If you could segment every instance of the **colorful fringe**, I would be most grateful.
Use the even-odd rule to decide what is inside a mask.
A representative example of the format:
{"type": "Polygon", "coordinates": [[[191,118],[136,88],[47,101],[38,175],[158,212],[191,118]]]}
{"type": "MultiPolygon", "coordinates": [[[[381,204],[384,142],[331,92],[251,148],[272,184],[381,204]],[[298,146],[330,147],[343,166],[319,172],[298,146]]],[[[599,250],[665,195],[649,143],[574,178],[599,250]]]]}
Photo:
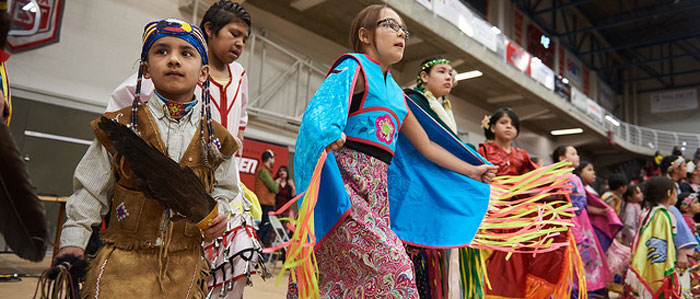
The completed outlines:
{"type": "Polygon", "coordinates": [[[561,162],[541,168],[519,176],[504,176],[496,177],[491,185],[491,197],[487,213],[470,247],[481,249],[497,250],[511,253],[541,253],[553,251],[565,246],[569,246],[568,242],[554,243],[552,238],[568,230],[573,225],[571,219],[574,215],[574,209],[568,197],[567,185],[571,171],[570,162],[561,162]],[[562,197],[542,203],[542,200],[555,195],[562,197]]]}
{"type": "MultiPolygon", "coordinates": [[[[501,176],[494,179],[488,211],[470,247],[460,249],[460,258],[463,262],[460,270],[463,292],[469,298],[483,298],[485,294],[484,284],[488,285],[486,273],[485,255],[477,249],[496,250],[512,253],[544,253],[567,247],[565,276],[556,287],[554,298],[568,298],[563,294],[570,294],[574,285],[574,272],[577,273],[579,287],[584,286],[579,293],[579,299],[585,296],[585,275],[572,235],[567,242],[554,243],[552,238],[568,231],[574,213],[566,189],[571,170],[569,162],[561,162],[518,176],[501,176]],[[558,194],[562,199],[549,201],[545,203],[540,200],[558,194]]],[[[316,243],[313,221],[314,209],[317,200],[322,167],[327,155],[324,151],[317,162],[307,191],[289,202],[275,214],[285,210],[302,195],[303,201],[297,217],[295,233],[289,242],[273,248],[267,248],[263,252],[271,252],[288,246],[286,261],[283,267],[290,270],[292,279],[298,286],[300,298],[320,298],[317,263],[313,249],[316,243]]],[[[442,277],[431,281],[432,296],[441,296],[446,288],[443,284],[447,280],[438,256],[434,255],[427,260],[434,259],[439,263],[427,263],[435,265],[428,270],[432,277],[442,277]]],[[[284,272],[283,270],[278,277],[278,283],[284,272]]]]}
{"type": "Polygon", "coordinates": [[[486,273],[486,259],[484,258],[491,254],[486,250],[482,250],[470,248],[459,248],[460,272],[461,292],[464,298],[485,299],[485,286],[491,287],[486,273]]]}

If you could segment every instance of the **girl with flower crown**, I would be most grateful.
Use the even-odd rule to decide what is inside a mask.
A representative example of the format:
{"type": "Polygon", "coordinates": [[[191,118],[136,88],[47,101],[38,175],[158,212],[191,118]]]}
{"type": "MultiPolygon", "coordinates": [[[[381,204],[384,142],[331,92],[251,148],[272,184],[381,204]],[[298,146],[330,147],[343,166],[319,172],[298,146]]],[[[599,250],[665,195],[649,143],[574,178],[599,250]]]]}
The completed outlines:
{"type": "MultiPolygon", "coordinates": [[[[569,231],[565,231],[554,237],[554,242],[568,242],[571,246],[566,246],[550,252],[537,254],[521,253],[516,253],[506,259],[509,253],[495,250],[487,260],[487,274],[491,286],[486,290],[487,298],[568,298],[572,290],[572,283],[575,278],[574,271],[579,273],[579,288],[585,295],[585,279],[580,266],[580,258],[575,246],[575,241],[569,231]]],[[[486,116],[482,121],[482,127],[488,142],[479,145],[478,152],[490,162],[498,166],[497,176],[506,175],[521,175],[537,169],[536,165],[530,158],[525,150],[512,146],[513,140],[518,136],[520,129],[518,116],[509,108],[501,108],[490,116],[486,116]]]]}

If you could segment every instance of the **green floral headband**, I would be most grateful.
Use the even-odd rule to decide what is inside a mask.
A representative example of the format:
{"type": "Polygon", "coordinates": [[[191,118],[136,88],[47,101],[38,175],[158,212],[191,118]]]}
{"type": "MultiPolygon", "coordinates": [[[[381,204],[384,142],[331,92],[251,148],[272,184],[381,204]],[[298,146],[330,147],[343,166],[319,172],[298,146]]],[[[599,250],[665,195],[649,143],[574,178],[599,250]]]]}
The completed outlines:
{"type": "Polygon", "coordinates": [[[417,76],[417,85],[419,89],[424,90],[425,90],[425,88],[420,76],[420,73],[429,68],[435,65],[440,64],[450,64],[452,63],[448,60],[443,58],[441,59],[435,59],[427,62],[422,65],[421,66],[417,76]]]}

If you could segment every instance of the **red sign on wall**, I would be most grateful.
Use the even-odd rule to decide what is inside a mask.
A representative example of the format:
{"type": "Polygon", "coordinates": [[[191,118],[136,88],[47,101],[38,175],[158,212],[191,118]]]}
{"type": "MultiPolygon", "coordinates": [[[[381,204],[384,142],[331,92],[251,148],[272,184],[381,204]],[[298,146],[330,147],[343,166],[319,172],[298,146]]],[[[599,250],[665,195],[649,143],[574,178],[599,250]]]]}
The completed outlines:
{"type": "Polygon", "coordinates": [[[515,43],[508,41],[506,47],[506,60],[520,70],[524,72],[529,75],[530,73],[530,63],[531,55],[526,51],[515,43]]]}
{"type": "Polygon", "coordinates": [[[250,189],[254,191],[255,172],[262,166],[262,155],[266,150],[270,150],[274,153],[275,161],[272,175],[275,177],[280,166],[288,166],[289,152],[288,148],[284,146],[248,138],[244,138],[244,141],[242,157],[237,156],[240,176],[242,182],[250,189]]]}
{"type": "MultiPolygon", "coordinates": [[[[58,42],[65,0],[37,0],[41,17],[38,29],[35,34],[24,36],[8,36],[8,46],[10,50],[15,52],[30,49],[37,48],[58,42]]],[[[35,14],[28,10],[22,9],[31,1],[25,0],[14,0],[10,9],[12,20],[12,30],[31,30],[35,23],[35,14]]]]}

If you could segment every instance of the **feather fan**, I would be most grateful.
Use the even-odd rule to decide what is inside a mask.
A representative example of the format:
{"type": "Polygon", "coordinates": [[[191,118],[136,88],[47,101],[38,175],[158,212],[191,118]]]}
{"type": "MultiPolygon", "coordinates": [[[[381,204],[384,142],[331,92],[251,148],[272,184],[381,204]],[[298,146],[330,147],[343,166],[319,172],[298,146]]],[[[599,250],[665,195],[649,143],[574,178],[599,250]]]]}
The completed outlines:
{"type": "Polygon", "coordinates": [[[43,260],[47,248],[48,232],[44,206],[36,196],[35,189],[31,182],[18,148],[9,129],[5,124],[1,122],[0,127],[0,233],[2,233],[7,244],[19,257],[36,262],[43,260]]]}
{"type": "Polygon", "coordinates": [[[206,218],[216,206],[216,202],[206,190],[202,183],[192,170],[188,167],[180,165],[146,142],[127,127],[103,116],[98,125],[109,137],[116,152],[124,156],[136,177],[135,183],[147,196],[160,202],[165,206],[182,215],[189,221],[196,223],[206,218]]]}

